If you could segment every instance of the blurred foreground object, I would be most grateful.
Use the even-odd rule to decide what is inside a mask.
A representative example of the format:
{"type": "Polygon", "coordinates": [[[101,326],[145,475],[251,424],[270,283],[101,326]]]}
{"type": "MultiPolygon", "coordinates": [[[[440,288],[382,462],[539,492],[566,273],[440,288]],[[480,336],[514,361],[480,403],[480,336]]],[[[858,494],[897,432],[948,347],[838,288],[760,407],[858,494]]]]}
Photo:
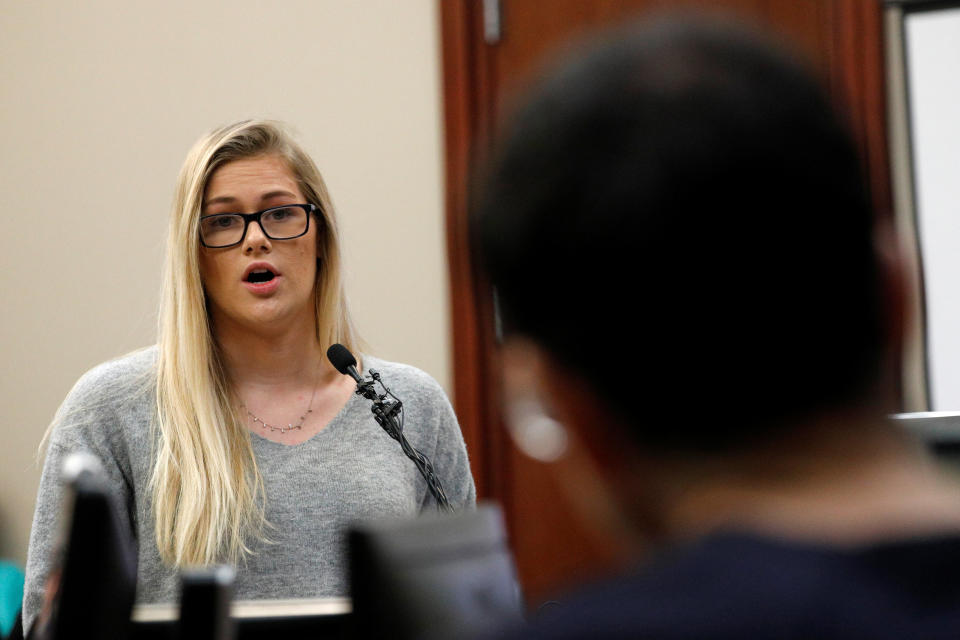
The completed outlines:
{"type": "Polygon", "coordinates": [[[355,636],[359,638],[378,637],[431,639],[466,637],[520,620],[521,608],[520,594],[499,508],[489,504],[480,506],[474,511],[423,517],[419,519],[358,525],[350,533],[350,568],[355,636]]]}
{"type": "Polygon", "coordinates": [[[62,481],[67,486],[62,524],[64,528],[63,561],[59,576],[48,585],[49,616],[41,615],[30,631],[30,637],[52,640],[81,637],[93,639],[120,639],[128,636],[136,586],[137,558],[129,528],[122,523],[118,507],[102,476],[102,470],[97,459],[86,453],[75,453],[66,458],[63,466],[62,481]]]}
{"type": "Polygon", "coordinates": [[[551,468],[538,460],[551,456],[557,442],[536,442],[536,461],[517,450],[507,432],[489,427],[508,421],[496,373],[499,369],[498,340],[494,327],[495,301],[488,283],[467,250],[467,185],[486,153],[490,140],[506,126],[518,93],[545,76],[544,63],[567,51],[593,30],[635,19],[641,12],[680,6],[685,10],[729,11],[805,56],[855,132],[859,154],[868,168],[872,195],[881,216],[890,211],[883,47],[882,4],[871,0],[697,0],[680,3],[657,0],[618,0],[614,2],[507,0],[480,3],[467,0],[451,0],[440,3],[443,31],[447,217],[450,268],[456,412],[465,435],[479,495],[502,503],[527,601],[535,606],[562,585],[586,579],[602,567],[616,566],[622,546],[596,527],[587,528],[569,515],[569,506],[551,468]],[[495,37],[488,39],[481,9],[489,9],[499,28],[495,37]]]}

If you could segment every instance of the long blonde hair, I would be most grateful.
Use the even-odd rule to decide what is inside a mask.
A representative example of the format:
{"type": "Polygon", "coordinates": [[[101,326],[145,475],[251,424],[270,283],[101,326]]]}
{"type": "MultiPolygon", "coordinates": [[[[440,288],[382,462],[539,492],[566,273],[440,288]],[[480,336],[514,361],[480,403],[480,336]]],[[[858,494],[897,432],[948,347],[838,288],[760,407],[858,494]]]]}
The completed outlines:
{"type": "Polygon", "coordinates": [[[164,560],[176,566],[201,565],[224,561],[237,563],[250,552],[249,541],[264,535],[263,483],[256,464],[249,433],[241,415],[211,329],[199,267],[198,223],[207,182],[218,168],[234,160],[275,153],[286,161],[308,203],[318,206],[322,220],[318,230],[319,259],[315,289],[317,340],[322,347],[339,342],[354,350],[356,341],[344,294],[337,228],[331,201],[318,168],[278,122],[250,120],[218,128],[198,141],[189,153],[180,172],[170,220],[159,321],[159,346],[156,387],[158,446],[151,480],[157,549],[164,560]]]}

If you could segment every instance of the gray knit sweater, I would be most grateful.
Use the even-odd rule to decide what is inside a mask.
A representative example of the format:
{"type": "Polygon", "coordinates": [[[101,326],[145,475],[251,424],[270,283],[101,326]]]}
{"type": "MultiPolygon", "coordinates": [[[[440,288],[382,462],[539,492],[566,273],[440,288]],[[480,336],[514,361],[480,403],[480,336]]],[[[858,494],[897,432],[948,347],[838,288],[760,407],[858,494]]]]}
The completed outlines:
{"type": "MultiPolygon", "coordinates": [[[[404,456],[398,443],[387,435],[373,419],[368,401],[354,394],[337,416],[316,436],[297,446],[285,446],[251,434],[252,443],[265,488],[269,543],[252,541],[253,555],[236,571],[235,596],[239,600],[336,596],[347,595],[344,529],[353,521],[370,518],[406,516],[435,511],[435,503],[413,463],[404,456]]],[[[156,548],[149,482],[152,466],[156,347],[98,366],[80,379],[60,408],[44,466],[30,540],[23,613],[25,630],[31,625],[42,604],[44,583],[51,566],[63,493],[58,477],[65,455],[84,449],[99,458],[120,504],[128,513],[139,556],[136,601],[142,603],[177,601],[179,588],[177,571],[162,562],[156,548]]],[[[431,459],[451,504],[458,508],[475,504],[475,489],[460,428],[444,392],[430,376],[415,368],[366,356],[363,365],[379,370],[385,383],[405,403],[405,434],[412,445],[431,459]]]]}

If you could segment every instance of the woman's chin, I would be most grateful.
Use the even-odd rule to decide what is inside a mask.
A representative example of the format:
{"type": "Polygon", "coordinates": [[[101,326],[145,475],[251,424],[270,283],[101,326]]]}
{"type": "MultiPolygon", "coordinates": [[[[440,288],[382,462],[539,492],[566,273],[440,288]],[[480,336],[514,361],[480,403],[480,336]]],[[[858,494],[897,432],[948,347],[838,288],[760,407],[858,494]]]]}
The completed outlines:
{"type": "Polygon", "coordinates": [[[247,332],[258,335],[275,335],[295,330],[300,323],[304,324],[304,329],[312,328],[314,320],[312,307],[308,309],[296,309],[272,299],[257,302],[245,309],[216,311],[211,310],[214,328],[217,332],[222,334],[225,330],[230,333],[239,332],[247,332]]]}

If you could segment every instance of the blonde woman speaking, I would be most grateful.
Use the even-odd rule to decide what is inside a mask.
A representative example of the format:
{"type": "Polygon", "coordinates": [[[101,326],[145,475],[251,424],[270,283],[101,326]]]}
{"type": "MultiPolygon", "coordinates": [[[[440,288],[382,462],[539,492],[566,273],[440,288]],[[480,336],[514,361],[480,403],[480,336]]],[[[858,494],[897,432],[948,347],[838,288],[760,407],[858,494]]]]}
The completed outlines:
{"type": "MultiPolygon", "coordinates": [[[[138,549],[137,603],[176,601],[179,568],[225,562],[237,565],[235,593],[238,600],[346,595],[343,537],[348,522],[369,517],[407,516],[434,509],[434,499],[416,468],[373,420],[368,402],[355,394],[355,381],[337,372],[325,359],[326,347],[339,342],[356,351],[357,342],[344,299],[337,226],[329,196],[316,165],[276,122],[246,121],[215,130],[194,145],[180,172],[169,229],[158,345],[96,367],[79,380],[59,410],[47,434],[47,451],[30,542],[24,610],[25,630],[34,622],[43,601],[62,494],[58,477],[65,455],[84,450],[98,457],[120,504],[124,504],[138,549]]],[[[476,496],[462,436],[448,400],[435,381],[417,369],[367,356],[360,361],[363,369],[375,367],[405,404],[405,436],[432,461],[454,508],[472,505],[476,496]]]]}

